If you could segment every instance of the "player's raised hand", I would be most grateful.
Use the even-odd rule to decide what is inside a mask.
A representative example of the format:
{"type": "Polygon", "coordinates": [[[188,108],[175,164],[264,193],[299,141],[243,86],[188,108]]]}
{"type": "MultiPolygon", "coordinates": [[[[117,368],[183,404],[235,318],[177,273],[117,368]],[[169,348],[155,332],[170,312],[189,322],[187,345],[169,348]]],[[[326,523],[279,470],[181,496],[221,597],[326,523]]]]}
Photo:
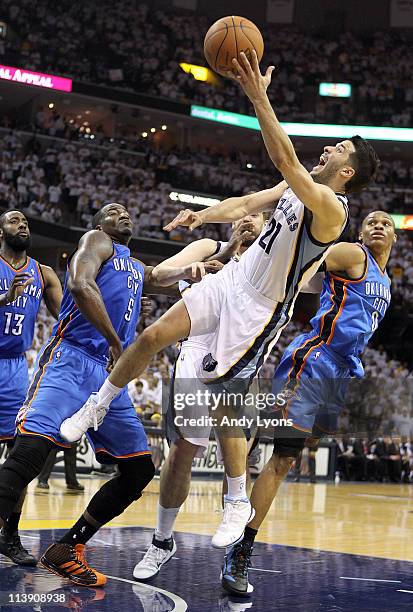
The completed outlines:
{"type": "Polygon", "coordinates": [[[265,94],[268,87],[271,82],[271,76],[275,66],[269,66],[266,71],[265,75],[261,74],[256,52],[253,50],[251,55],[251,59],[249,60],[244,52],[240,52],[240,63],[234,58],[232,61],[234,68],[231,78],[237,81],[252,102],[259,100],[265,94]]]}
{"type": "Polygon", "coordinates": [[[188,227],[191,231],[202,224],[202,219],[199,213],[187,209],[182,211],[168,224],[162,229],[169,232],[179,226],[188,227]]]}
{"type": "Polygon", "coordinates": [[[14,277],[9,289],[7,293],[7,303],[11,303],[17,298],[22,295],[25,289],[28,285],[32,284],[34,280],[33,276],[28,273],[17,273],[14,277]]]}

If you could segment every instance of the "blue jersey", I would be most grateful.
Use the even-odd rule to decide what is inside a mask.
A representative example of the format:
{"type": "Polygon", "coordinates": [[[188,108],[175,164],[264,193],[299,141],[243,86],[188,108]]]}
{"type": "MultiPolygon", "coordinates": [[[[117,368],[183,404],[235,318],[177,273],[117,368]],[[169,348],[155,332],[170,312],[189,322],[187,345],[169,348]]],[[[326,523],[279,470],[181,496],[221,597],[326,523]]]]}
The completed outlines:
{"type": "MultiPolygon", "coordinates": [[[[144,272],[142,264],[131,257],[129,247],[113,243],[113,256],[103,264],[96,278],[96,283],[100,289],[107,312],[114,328],[125,349],[134,339],[140,312],[144,272]]],[[[52,334],[82,349],[95,358],[103,361],[107,360],[109,347],[107,341],[101,334],[81,313],[77,307],[67,287],[68,277],[68,272],[66,276],[62,303],[58,321],[55,326],[52,334]]]]}
{"type": "Polygon", "coordinates": [[[33,340],[35,323],[43,294],[44,286],[43,278],[39,263],[28,256],[25,264],[17,270],[8,264],[4,258],[0,256],[0,294],[6,293],[10,286],[16,273],[29,273],[34,278],[33,283],[26,287],[23,294],[13,302],[0,308],[0,358],[12,358],[20,356],[31,347],[33,340]]]}
{"type": "Polygon", "coordinates": [[[390,289],[390,280],[386,272],[381,270],[367,247],[362,247],[366,254],[366,265],[364,275],[358,280],[348,280],[331,273],[327,273],[324,280],[320,301],[320,307],[315,317],[311,320],[312,332],[311,344],[319,342],[329,346],[335,353],[345,358],[357,375],[361,375],[362,368],[359,356],[364,350],[369,340],[383,318],[390,303],[391,296],[390,289]]]}

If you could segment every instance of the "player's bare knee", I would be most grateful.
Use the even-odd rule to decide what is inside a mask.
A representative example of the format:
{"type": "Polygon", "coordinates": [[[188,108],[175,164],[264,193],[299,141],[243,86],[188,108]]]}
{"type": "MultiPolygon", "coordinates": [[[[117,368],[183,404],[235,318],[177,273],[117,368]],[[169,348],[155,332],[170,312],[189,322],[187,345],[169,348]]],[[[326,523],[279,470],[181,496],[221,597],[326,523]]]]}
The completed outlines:
{"type": "Polygon", "coordinates": [[[197,451],[197,447],[183,439],[175,442],[171,445],[168,457],[168,466],[170,471],[177,473],[184,471],[191,470],[192,463],[197,451]]]}

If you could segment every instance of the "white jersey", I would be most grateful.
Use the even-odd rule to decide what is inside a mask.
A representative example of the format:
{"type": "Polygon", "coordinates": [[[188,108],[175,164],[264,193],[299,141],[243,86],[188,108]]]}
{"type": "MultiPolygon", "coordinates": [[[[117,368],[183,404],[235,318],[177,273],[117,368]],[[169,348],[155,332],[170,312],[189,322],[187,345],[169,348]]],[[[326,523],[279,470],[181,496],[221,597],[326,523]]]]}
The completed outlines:
{"type": "MultiPolygon", "coordinates": [[[[198,377],[205,382],[220,382],[233,389],[233,382],[247,387],[257,373],[292,316],[295,301],[300,290],[314,275],[325,258],[330,245],[339,240],[340,236],[330,243],[320,243],[311,235],[312,214],[288,187],[278,202],[270,219],[255,242],[248,249],[237,264],[231,262],[215,275],[208,275],[183,296],[191,322],[190,342],[203,334],[207,334],[208,350],[202,363],[198,365],[198,377]]],[[[342,231],[347,223],[348,212],[346,196],[336,195],[346,212],[346,219],[342,231]]]]}
{"type": "MultiPolygon", "coordinates": [[[[284,192],[273,212],[271,217],[258,238],[245,254],[240,263],[241,268],[248,282],[263,296],[274,302],[281,303],[287,302],[305,283],[309,281],[318,269],[323,259],[328,245],[319,242],[312,237],[310,229],[311,219],[311,213],[303,204],[294,193],[291,188],[287,188],[284,192]]],[[[346,209],[346,224],[347,222],[347,197],[338,194],[338,198],[346,209]]]]}

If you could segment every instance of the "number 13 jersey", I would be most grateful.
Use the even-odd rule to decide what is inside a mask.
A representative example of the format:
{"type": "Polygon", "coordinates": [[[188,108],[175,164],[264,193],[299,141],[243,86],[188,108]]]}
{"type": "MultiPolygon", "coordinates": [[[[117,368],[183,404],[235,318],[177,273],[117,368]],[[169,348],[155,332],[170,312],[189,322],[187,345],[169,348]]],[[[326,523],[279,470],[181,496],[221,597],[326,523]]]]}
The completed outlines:
{"type": "MultiPolygon", "coordinates": [[[[134,339],[140,313],[142,289],[144,278],[144,269],[140,262],[131,257],[129,248],[113,242],[113,256],[103,263],[95,281],[100,291],[111,322],[125,349],[134,339]]],[[[108,342],[102,335],[79,311],[67,286],[68,280],[68,273],[67,271],[65,282],[62,304],[58,321],[53,330],[52,334],[70,343],[83,350],[96,359],[106,361],[108,357],[108,342]]]]}
{"type": "Polygon", "coordinates": [[[11,285],[14,277],[18,273],[29,273],[33,278],[32,283],[26,287],[22,295],[0,309],[0,358],[10,358],[22,356],[31,346],[33,341],[35,323],[42,298],[44,287],[44,282],[39,263],[28,256],[25,265],[15,270],[5,259],[0,256],[0,294],[6,293],[11,285]]]}

